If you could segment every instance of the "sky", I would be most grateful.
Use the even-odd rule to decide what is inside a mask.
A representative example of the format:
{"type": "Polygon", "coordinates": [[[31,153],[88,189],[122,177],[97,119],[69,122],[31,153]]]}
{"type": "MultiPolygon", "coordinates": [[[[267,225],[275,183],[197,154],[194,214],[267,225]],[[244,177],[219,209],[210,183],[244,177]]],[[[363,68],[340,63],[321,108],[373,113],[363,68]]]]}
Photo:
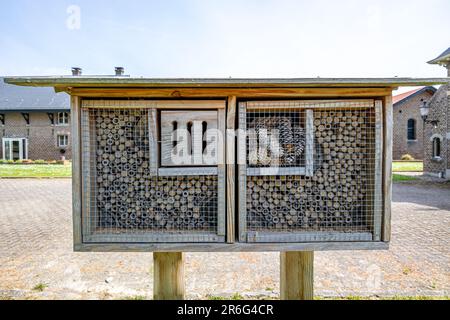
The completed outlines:
{"type": "Polygon", "coordinates": [[[1,0],[0,8],[0,76],[32,75],[68,75],[72,66],[82,67],[84,75],[97,75],[114,74],[114,66],[123,66],[129,75],[152,77],[392,77],[442,77],[446,75],[444,67],[426,64],[450,46],[450,0],[371,1],[351,0],[330,1],[248,0],[176,0],[170,1],[106,0],[87,1],[81,0],[1,0]]]}

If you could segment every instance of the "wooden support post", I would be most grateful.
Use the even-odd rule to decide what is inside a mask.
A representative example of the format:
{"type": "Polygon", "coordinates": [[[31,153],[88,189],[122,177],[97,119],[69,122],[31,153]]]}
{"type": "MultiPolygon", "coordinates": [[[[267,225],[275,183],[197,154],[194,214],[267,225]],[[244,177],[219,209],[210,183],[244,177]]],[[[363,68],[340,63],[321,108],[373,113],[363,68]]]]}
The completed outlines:
{"type": "Polygon", "coordinates": [[[384,177],[383,181],[384,203],[384,210],[382,240],[389,243],[391,236],[391,213],[392,191],[392,165],[393,131],[393,108],[392,95],[390,95],[385,97],[384,102],[384,108],[383,112],[384,118],[384,142],[383,169],[384,177]]]}
{"type": "Polygon", "coordinates": [[[306,251],[304,252],[281,252],[280,259],[280,295],[282,300],[313,300],[314,295],[313,292],[313,275],[314,253],[313,251],[306,251]]]}
{"type": "Polygon", "coordinates": [[[235,135],[236,131],[236,97],[233,96],[228,97],[226,126],[227,130],[226,139],[226,148],[227,188],[227,243],[234,243],[235,239],[235,186],[236,164],[235,157],[236,139],[235,135]]]}
{"type": "Polygon", "coordinates": [[[154,300],[183,300],[185,295],[184,270],[184,257],[182,252],[153,252],[154,264],[154,300]]]}

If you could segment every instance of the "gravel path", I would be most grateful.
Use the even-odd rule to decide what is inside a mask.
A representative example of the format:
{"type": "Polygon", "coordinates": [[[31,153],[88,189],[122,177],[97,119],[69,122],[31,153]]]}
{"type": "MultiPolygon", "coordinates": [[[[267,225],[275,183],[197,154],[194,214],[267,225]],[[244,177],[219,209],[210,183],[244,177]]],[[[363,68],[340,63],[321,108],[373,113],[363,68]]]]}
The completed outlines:
{"type": "MultiPolygon", "coordinates": [[[[152,297],[152,253],[72,253],[71,206],[71,180],[0,180],[0,298],[61,299],[113,299],[137,296],[152,297]],[[41,293],[32,288],[42,283],[47,286],[41,293]]],[[[406,184],[394,184],[392,235],[391,249],[387,251],[363,251],[317,252],[315,258],[315,294],[322,296],[341,296],[354,295],[361,296],[426,295],[441,296],[450,294],[450,188],[448,184],[406,184]]],[[[186,285],[188,298],[204,298],[209,295],[220,296],[229,296],[235,293],[250,297],[277,297],[279,284],[279,255],[275,253],[187,253],[186,258],[186,285]]]]}

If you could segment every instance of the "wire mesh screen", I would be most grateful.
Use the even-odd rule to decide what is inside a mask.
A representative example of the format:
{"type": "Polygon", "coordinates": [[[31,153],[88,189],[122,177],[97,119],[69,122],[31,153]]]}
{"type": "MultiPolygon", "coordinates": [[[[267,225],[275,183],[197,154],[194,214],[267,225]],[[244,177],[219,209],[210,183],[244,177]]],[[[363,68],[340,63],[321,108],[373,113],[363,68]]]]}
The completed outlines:
{"type": "Polygon", "coordinates": [[[165,242],[215,240],[201,235],[215,234],[217,230],[218,184],[218,176],[157,176],[150,171],[150,158],[157,155],[150,154],[149,117],[149,109],[141,108],[117,108],[105,109],[85,108],[82,114],[82,137],[83,159],[90,159],[83,167],[83,186],[86,206],[83,217],[83,229],[87,240],[159,241],[165,242]],[[200,234],[199,238],[183,237],[187,234],[200,234]],[[101,235],[109,235],[110,239],[101,235]]]}
{"type": "Polygon", "coordinates": [[[256,112],[247,112],[247,164],[252,167],[270,167],[276,166],[281,167],[304,166],[305,162],[304,154],[306,141],[305,126],[305,114],[304,110],[288,111],[281,110],[276,112],[263,110],[256,112]]]}
{"type": "Polygon", "coordinates": [[[355,240],[372,240],[371,235],[374,226],[375,158],[376,153],[375,110],[372,103],[369,107],[366,103],[353,102],[347,105],[341,103],[307,104],[298,104],[290,109],[289,103],[279,103],[255,102],[246,110],[247,131],[247,169],[246,188],[247,230],[257,233],[262,241],[264,232],[292,232],[318,234],[326,232],[331,233],[359,233],[355,240]],[[273,171],[268,175],[249,171],[256,166],[269,166],[279,168],[279,172],[273,171]],[[289,172],[283,167],[293,167],[289,172]]]}

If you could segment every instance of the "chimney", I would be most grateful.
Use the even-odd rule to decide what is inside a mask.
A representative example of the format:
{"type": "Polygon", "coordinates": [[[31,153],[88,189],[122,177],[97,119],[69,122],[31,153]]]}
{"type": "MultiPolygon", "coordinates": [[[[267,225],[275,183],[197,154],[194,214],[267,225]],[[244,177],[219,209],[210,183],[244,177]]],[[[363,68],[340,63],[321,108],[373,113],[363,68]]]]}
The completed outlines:
{"type": "Polygon", "coordinates": [[[115,75],[118,76],[123,76],[124,74],[124,68],[122,67],[115,67],[115,75]]]}
{"type": "Polygon", "coordinates": [[[72,67],[72,75],[75,76],[81,76],[82,74],[82,68],[76,67],[72,67]]]}

